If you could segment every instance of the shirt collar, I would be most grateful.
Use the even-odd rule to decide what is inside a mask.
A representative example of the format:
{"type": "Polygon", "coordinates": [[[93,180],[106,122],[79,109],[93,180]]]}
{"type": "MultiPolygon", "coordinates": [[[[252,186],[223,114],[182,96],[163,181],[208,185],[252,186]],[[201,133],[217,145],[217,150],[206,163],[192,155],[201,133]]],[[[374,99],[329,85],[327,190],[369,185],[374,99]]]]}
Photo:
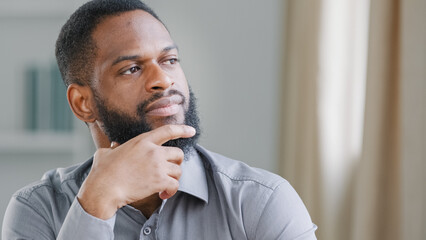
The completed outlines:
{"type": "Polygon", "coordinates": [[[202,200],[208,204],[208,187],[204,165],[199,155],[198,151],[194,149],[186,155],[189,156],[182,162],[181,166],[182,170],[182,174],[179,180],[179,186],[178,191],[184,192],[188,194],[192,195],[202,200]]]}

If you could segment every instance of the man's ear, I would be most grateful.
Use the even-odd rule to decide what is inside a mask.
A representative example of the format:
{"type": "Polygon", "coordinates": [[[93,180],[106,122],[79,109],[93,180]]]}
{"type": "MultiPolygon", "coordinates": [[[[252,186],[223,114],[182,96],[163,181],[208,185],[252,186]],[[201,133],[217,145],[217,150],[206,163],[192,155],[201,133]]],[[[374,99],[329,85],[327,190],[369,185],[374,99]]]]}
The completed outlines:
{"type": "Polygon", "coordinates": [[[85,122],[93,122],[96,120],[96,116],[93,101],[93,96],[92,91],[89,86],[83,86],[76,84],[70,84],[67,90],[67,98],[71,109],[76,117],[85,122]]]}

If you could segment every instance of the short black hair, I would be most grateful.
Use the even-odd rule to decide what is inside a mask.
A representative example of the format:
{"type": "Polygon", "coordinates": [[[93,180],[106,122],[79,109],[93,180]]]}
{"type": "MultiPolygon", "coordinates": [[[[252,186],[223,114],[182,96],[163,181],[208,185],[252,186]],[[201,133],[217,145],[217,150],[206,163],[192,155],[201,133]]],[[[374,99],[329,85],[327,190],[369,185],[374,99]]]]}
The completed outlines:
{"type": "Polygon", "coordinates": [[[70,17],[61,30],[57,40],[55,53],[59,69],[61,73],[64,84],[68,87],[70,84],[75,83],[83,86],[88,84],[90,87],[93,71],[93,62],[96,55],[96,45],[92,37],[92,33],[100,22],[108,16],[115,16],[125,12],[136,10],[142,10],[150,14],[162,23],[162,22],[152,9],[139,0],[93,0],[86,3],[76,10],[70,17]]]}

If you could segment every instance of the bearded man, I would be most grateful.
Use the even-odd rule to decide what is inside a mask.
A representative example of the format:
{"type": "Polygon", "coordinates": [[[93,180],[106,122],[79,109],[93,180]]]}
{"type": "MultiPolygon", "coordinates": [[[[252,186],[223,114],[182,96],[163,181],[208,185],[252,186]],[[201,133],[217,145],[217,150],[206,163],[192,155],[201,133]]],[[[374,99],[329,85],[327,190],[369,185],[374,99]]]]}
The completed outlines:
{"type": "Polygon", "coordinates": [[[312,222],[306,209],[298,195],[286,180],[266,171],[249,167],[245,164],[211,152],[198,145],[197,140],[200,132],[194,96],[187,82],[179,61],[178,49],[165,26],[150,8],[138,0],[94,0],[85,4],[76,11],[62,28],[56,44],[56,57],[67,91],[68,102],[75,116],[87,124],[97,149],[93,157],[86,162],[70,167],[47,172],[40,181],[28,186],[14,194],[6,212],[2,234],[4,240],[15,239],[242,239],[315,239],[316,226],[312,222]]]}

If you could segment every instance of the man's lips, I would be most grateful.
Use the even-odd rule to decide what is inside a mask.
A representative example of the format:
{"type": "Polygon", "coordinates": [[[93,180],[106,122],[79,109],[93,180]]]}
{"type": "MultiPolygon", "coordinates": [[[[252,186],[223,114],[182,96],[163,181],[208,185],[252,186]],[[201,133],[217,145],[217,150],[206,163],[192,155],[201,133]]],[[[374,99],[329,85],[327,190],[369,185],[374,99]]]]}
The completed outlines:
{"type": "Polygon", "coordinates": [[[180,109],[179,105],[183,103],[183,98],[179,95],[172,95],[170,96],[161,98],[148,105],[145,111],[147,115],[156,116],[170,116],[174,115],[178,113],[180,109]]]}

